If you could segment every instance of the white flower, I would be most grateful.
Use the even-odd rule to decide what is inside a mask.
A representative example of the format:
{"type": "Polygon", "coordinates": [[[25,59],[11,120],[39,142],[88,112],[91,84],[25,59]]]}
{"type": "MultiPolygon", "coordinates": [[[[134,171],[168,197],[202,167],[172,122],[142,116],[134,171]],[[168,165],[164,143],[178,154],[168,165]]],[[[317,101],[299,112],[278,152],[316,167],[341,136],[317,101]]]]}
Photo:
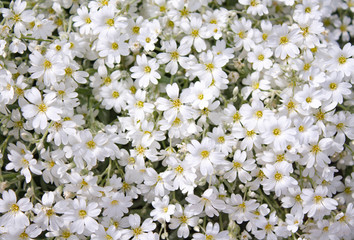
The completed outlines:
{"type": "Polygon", "coordinates": [[[170,73],[173,75],[177,73],[178,68],[178,64],[180,64],[183,68],[187,68],[188,66],[186,62],[188,58],[184,56],[190,52],[190,48],[185,45],[180,45],[177,49],[177,45],[175,41],[171,39],[169,42],[165,42],[163,46],[163,49],[167,52],[165,53],[160,53],[156,56],[160,64],[167,64],[165,68],[165,71],[170,73]]]}
{"type": "Polygon", "coordinates": [[[172,85],[168,84],[166,87],[166,92],[168,96],[171,99],[166,99],[161,97],[157,98],[156,103],[156,108],[161,111],[164,111],[164,116],[169,122],[175,119],[179,113],[183,116],[183,119],[188,119],[192,118],[193,114],[193,110],[190,106],[186,105],[188,97],[187,94],[181,94],[179,97],[179,88],[177,84],[173,83],[172,85]]]}
{"type": "Polygon", "coordinates": [[[121,57],[122,56],[120,55],[125,56],[129,55],[129,45],[125,42],[129,37],[128,35],[124,34],[120,34],[118,32],[112,33],[110,37],[104,38],[103,37],[98,39],[97,46],[97,51],[99,51],[99,55],[100,57],[104,57],[106,62],[107,66],[112,67],[114,63],[120,63],[121,57]]]}
{"type": "Polygon", "coordinates": [[[174,206],[176,206],[176,210],[171,219],[171,224],[170,222],[169,227],[170,229],[174,229],[178,228],[177,235],[180,238],[186,238],[188,237],[190,232],[189,230],[189,226],[193,227],[197,226],[198,222],[198,217],[194,216],[193,217],[193,213],[189,211],[183,210],[182,206],[178,203],[174,206]]]}
{"type": "Polygon", "coordinates": [[[33,221],[38,224],[43,230],[48,229],[55,230],[53,231],[58,231],[61,226],[62,228],[63,224],[62,220],[56,213],[61,210],[59,209],[65,206],[65,202],[59,202],[52,206],[54,203],[54,197],[55,197],[53,192],[48,192],[42,195],[42,204],[38,203],[35,205],[34,212],[37,214],[33,221]]]}
{"type": "Polygon", "coordinates": [[[269,37],[269,44],[270,46],[275,48],[274,56],[279,58],[283,60],[288,56],[292,58],[294,58],[300,53],[299,49],[296,44],[301,40],[301,35],[300,35],[298,30],[290,30],[289,28],[286,24],[282,24],[284,25],[274,27],[274,31],[273,35],[269,37]]]}
{"type": "Polygon", "coordinates": [[[344,75],[339,72],[333,72],[323,84],[322,83],[323,89],[323,97],[326,101],[330,99],[334,102],[341,104],[343,103],[343,95],[346,96],[350,95],[352,86],[351,84],[347,82],[343,82],[343,76],[344,75]]]}
{"type": "Polygon", "coordinates": [[[202,19],[195,16],[191,16],[190,21],[184,21],[181,23],[181,27],[184,32],[187,35],[182,38],[181,42],[181,46],[184,46],[188,48],[194,46],[194,47],[198,53],[206,49],[206,44],[204,40],[205,39],[210,37],[210,35],[206,28],[203,24],[202,19]]]}
{"type": "Polygon", "coordinates": [[[159,220],[157,221],[164,222],[170,222],[171,217],[170,217],[175,211],[175,205],[171,204],[169,204],[170,201],[168,196],[167,195],[162,198],[163,199],[155,198],[155,199],[152,203],[152,205],[154,208],[151,212],[150,214],[153,218],[154,221],[159,220]]]}
{"type": "Polygon", "coordinates": [[[247,11],[248,14],[263,16],[263,14],[268,14],[268,10],[266,4],[262,2],[265,2],[261,0],[240,0],[239,2],[240,4],[248,6],[247,11]]]}
{"type": "Polygon", "coordinates": [[[254,31],[252,28],[252,23],[250,20],[243,18],[242,17],[239,21],[235,19],[234,23],[231,26],[231,28],[235,34],[235,36],[234,40],[236,45],[234,47],[239,48],[243,47],[248,53],[255,45],[255,44],[252,38],[253,38],[254,31]]]}
{"type": "Polygon", "coordinates": [[[213,188],[209,188],[199,197],[193,194],[188,195],[186,198],[187,202],[191,204],[187,207],[186,211],[190,211],[195,215],[201,214],[204,208],[204,210],[207,216],[211,217],[216,216],[214,215],[219,216],[219,211],[217,210],[224,210],[226,207],[225,202],[222,200],[218,199],[216,193],[213,188]]]}
{"type": "Polygon", "coordinates": [[[158,65],[156,58],[150,59],[148,60],[145,54],[140,55],[137,56],[137,60],[136,61],[138,66],[134,66],[130,68],[130,71],[133,72],[131,76],[132,78],[136,78],[140,87],[146,88],[149,84],[150,82],[156,85],[159,82],[156,80],[161,78],[160,74],[157,71],[159,67],[159,63],[158,65]]]}
{"type": "Polygon", "coordinates": [[[286,194],[288,190],[288,188],[296,186],[298,183],[294,178],[289,175],[292,171],[292,165],[286,162],[280,162],[279,164],[275,165],[270,164],[266,164],[266,167],[262,170],[265,175],[267,178],[262,181],[263,189],[266,191],[274,190],[275,191],[275,195],[279,197],[282,194],[286,194]]]}
{"type": "Polygon", "coordinates": [[[67,221],[71,221],[71,227],[72,231],[81,234],[85,231],[94,232],[99,229],[99,225],[95,219],[99,214],[101,210],[96,202],[90,202],[87,204],[86,200],[81,198],[82,199],[74,199],[71,203],[66,209],[65,213],[62,218],[67,221]]]}
{"type": "Polygon", "coordinates": [[[26,1],[16,0],[13,5],[13,9],[12,10],[5,8],[2,9],[2,10],[4,17],[10,19],[10,25],[14,24],[14,32],[17,38],[21,38],[21,34],[25,35],[27,30],[26,25],[27,24],[33,21],[34,21],[35,17],[32,15],[34,14],[33,10],[25,10],[27,6],[27,2],[26,1]]]}
{"type": "Polygon", "coordinates": [[[208,222],[208,223],[205,230],[205,234],[197,233],[193,234],[193,240],[207,240],[212,239],[225,240],[229,239],[228,233],[227,231],[223,231],[219,232],[220,230],[219,224],[217,223],[214,224],[210,222],[208,222]]]}
{"type": "Polygon", "coordinates": [[[103,213],[104,216],[115,217],[121,217],[125,214],[123,213],[128,213],[128,208],[132,206],[133,204],[131,200],[131,197],[127,196],[126,196],[122,193],[118,192],[114,192],[111,196],[103,197],[102,199],[101,206],[104,208],[103,213]]]}
{"type": "Polygon", "coordinates": [[[22,229],[30,224],[28,217],[23,213],[31,210],[33,206],[28,198],[21,198],[18,202],[16,195],[14,191],[10,189],[9,191],[2,191],[2,199],[0,199],[0,212],[4,214],[0,218],[1,225],[5,226],[13,231],[18,229],[22,229]]]}
{"type": "Polygon", "coordinates": [[[220,152],[216,152],[214,149],[215,145],[215,142],[211,139],[207,137],[205,137],[200,144],[197,140],[193,140],[190,142],[192,143],[187,145],[187,148],[190,154],[186,156],[186,160],[190,161],[192,164],[198,166],[202,175],[204,176],[213,174],[215,170],[215,166],[222,164],[221,165],[228,163],[224,160],[224,154],[220,152]]]}
{"type": "Polygon", "coordinates": [[[238,177],[242,183],[246,183],[246,182],[251,180],[252,178],[249,172],[256,168],[255,160],[251,159],[246,160],[246,152],[242,151],[242,153],[238,148],[235,153],[233,158],[234,160],[226,166],[227,170],[227,171],[224,176],[229,182],[234,182],[237,176],[239,176],[238,177]]]}
{"type": "MultiPolygon", "coordinates": [[[[32,172],[38,175],[41,175],[42,166],[34,159],[32,154],[26,149],[25,150],[11,149],[9,154],[8,157],[10,162],[6,165],[6,169],[9,170],[15,169],[13,170],[18,171],[21,169],[21,175],[25,176],[26,182],[28,183],[30,182],[32,178],[31,173],[32,172]]],[[[19,146],[18,142],[16,146],[19,146]]]]}
{"type": "Polygon", "coordinates": [[[262,141],[266,144],[268,144],[272,143],[272,144],[275,148],[276,149],[281,150],[285,149],[287,143],[290,142],[294,141],[294,136],[296,132],[293,128],[289,128],[291,127],[291,120],[289,119],[285,116],[281,116],[281,117],[277,119],[275,118],[268,118],[270,119],[265,122],[265,127],[264,131],[261,136],[264,140],[262,141]]]}
{"type": "Polygon", "coordinates": [[[330,214],[331,211],[336,209],[338,202],[334,199],[326,197],[327,193],[327,189],[321,186],[317,186],[315,190],[311,189],[303,189],[303,193],[301,196],[304,202],[303,205],[303,213],[307,213],[308,217],[312,217],[315,219],[321,219],[326,215],[330,214]]]}
{"type": "Polygon", "coordinates": [[[32,72],[31,78],[37,79],[41,80],[42,78],[45,85],[48,86],[52,85],[57,82],[57,79],[65,74],[64,67],[64,66],[60,58],[57,57],[55,52],[53,51],[48,51],[46,55],[45,56],[41,55],[38,51],[34,51],[29,57],[32,65],[28,70],[31,74],[32,72]]]}
{"type": "Polygon", "coordinates": [[[149,237],[148,233],[155,229],[156,225],[151,218],[145,219],[143,223],[141,225],[141,219],[139,215],[137,214],[130,214],[128,217],[130,228],[122,237],[123,240],[131,239],[133,236],[132,240],[149,240],[148,235],[149,237]]]}
{"type": "Polygon", "coordinates": [[[328,68],[329,71],[338,71],[343,72],[345,76],[349,76],[352,74],[353,70],[352,65],[353,67],[354,61],[353,57],[354,55],[354,46],[353,46],[349,43],[348,43],[344,45],[343,49],[341,49],[337,46],[335,45],[331,48],[328,51],[329,61],[328,59],[325,63],[328,68]]]}
{"type": "Polygon", "coordinates": [[[272,62],[269,58],[273,55],[273,52],[268,48],[264,48],[261,46],[255,46],[252,52],[250,52],[249,51],[247,60],[252,63],[253,63],[252,66],[256,71],[261,71],[264,69],[270,69],[273,63],[272,62]]]}

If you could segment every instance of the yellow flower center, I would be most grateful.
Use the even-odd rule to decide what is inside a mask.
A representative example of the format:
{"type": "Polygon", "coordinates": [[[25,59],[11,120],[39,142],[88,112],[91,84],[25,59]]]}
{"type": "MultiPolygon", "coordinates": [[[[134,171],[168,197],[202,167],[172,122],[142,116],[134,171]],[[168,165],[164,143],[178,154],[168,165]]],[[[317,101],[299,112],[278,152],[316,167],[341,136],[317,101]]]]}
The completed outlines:
{"type": "Polygon", "coordinates": [[[137,151],[139,155],[143,155],[145,151],[145,148],[143,146],[139,145],[136,149],[136,151],[137,151]]]}
{"type": "Polygon", "coordinates": [[[261,53],[258,57],[259,62],[260,61],[263,61],[264,59],[264,55],[262,54],[261,53]]]}
{"type": "Polygon", "coordinates": [[[257,118],[262,118],[263,116],[263,112],[259,110],[259,112],[258,110],[255,114],[257,118]]]}
{"type": "Polygon", "coordinates": [[[340,130],[344,127],[344,123],[338,123],[336,126],[336,128],[340,130]]]}
{"type": "Polygon", "coordinates": [[[46,211],[46,215],[49,217],[53,215],[55,213],[53,209],[51,208],[50,208],[46,211]]]}
{"type": "Polygon", "coordinates": [[[345,64],[347,60],[346,57],[345,58],[342,54],[338,59],[339,64],[345,64]]]}
{"type": "Polygon", "coordinates": [[[289,101],[287,105],[287,107],[289,110],[293,110],[295,107],[295,103],[293,101],[289,101]]]}
{"type": "Polygon", "coordinates": [[[22,128],[23,126],[23,122],[22,121],[18,121],[14,123],[14,126],[17,128],[22,128]]]}
{"type": "Polygon", "coordinates": [[[10,211],[14,213],[18,212],[19,210],[19,206],[16,204],[12,204],[10,208],[10,211]]]}
{"type": "Polygon", "coordinates": [[[54,128],[57,130],[61,129],[62,128],[62,124],[59,122],[55,122],[54,124],[54,128]]]}
{"type": "Polygon", "coordinates": [[[254,0],[251,0],[250,5],[253,7],[257,6],[259,4],[258,1],[254,0]]]}
{"type": "Polygon", "coordinates": [[[45,60],[43,64],[45,69],[48,69],[52,67],[52,63],[48,60],[45,60]]]}
{"type": "Polygon", "coordinates": [[[303,132],[305,130],[304,126],[300,125],[298,129],[300,131],[298,132],[303,132]]]}
{"type": "Polygon", "coordinates": [[[205,97],[204,96],[203,94],[199,94],[198,97],[199,100],[201,100],[205,97]]]}
{"type": "Polygon", "coordinates": [[[111,27],[114,26],[115,21],[114,20],[112,17],[111,19],[107,19],[106,22],[107,25],[111,27]]]}
{"type": "Polygon", "coordinates": [[[179,126],[181,122],[180,118],[176,117],[172,124],[172,126],[179,126]]]}
{"type": "Polygon", "coordinates": [[[193,31],[192,29],[191,36],[194,38],[198,37],[199,33],[199,30],[195,29],[193,31]]]}
{"type": "Polygon", "coordinates": [[[276,162],[281,162],[285,160],[285,154],[278,154],[276,158],[276,162]]]}
{"type": "Polygon", "coordinates": [[[273,229],[273,224],[272,226],[269,222],[265,227],[265,229],[268,233],[269,232],[273,229]]]}
{"type": "Polygon", "coordinates": [[[66,68],[65,69],[65,74],[69,76],[71,76],[73,72],[72,68],[68,67],[66,68]]]}
{"type": "Polygon", "coordinates": [[[300,27],[302,31],[302,35],[305,37],[308,35],[309,31],[309,27],[300,27]]]}
{"type": "Polygon", "coordinates": [[[92,149],[94,149],[96,147],[96,143],[92,140],[91,140],[87,142],[86,143],[87,148],[92,149]]]}
{"type": "Polygon", "coordinates": [[[211,235],[206,235],[206,240],[213,240],[215,238],[211,235]]]}
{"type": "Polygon", "coordinates": [[[315,154],[316,154],[320,152],[321,150],[319,146],[320,145],[314,145],[313,147],[312,145],[311,152],[315,154]]]}
{"type": "Polygon", "coordinates": [[[244,39],[246,37],[245,32],[241,31],[238,33],[238,35],[240,39],[244,39]]]}
{"type": "Polygon", "coordinates": [[[280,181],[283,177],[283,175],[281,173],[277,172],[276,173],[274,176],[274,178],[276,181],[280,181]]]}
{"type": "Polygon", "coordinates": [[[209,64],[205,64],[206,68],[206,70],[211,71],[214,69],[214,65],[211,63],[207,63],[209,64]]]}
{"type": "Polygon", "coordinates": [[[262,38],[264,41],[267,40],[268,36],[268,34],[264,33],[262,34],[262,38]]]}
{"type": "Polygon", "coordinates": [[[89,24],[92,22],[90,18],[88,16],[85,20],[86,23],[89,24]]]}
{"type": "Polygon", "coordinates": [[[113,50],[118,50],[119,46],[116,42],[113,42],[111,46],[113,50]]]}
{"type": "Polygon", "coordinates": [[[187,8],[185,6],[180,12],[182,17],[188,16],[189,14],[189,12],[187,8]]]}
{"type": "Polygon", "coordinates": [[[24,90],[20,88],[15,86],[15,90],[17,95],[22,96],[24,94],[24,90]]]}
{"type": "Polygon", "coordinates": [[[159,8],[160,12],[165,12],[166,11],[166,7],[164,6],[160,6],[160,10],[159,8]]]}
{"type": "Polygon", "coordinates": [[[308,71],[310,69],[311,65],[309,63],[305,63],[307,64],[304,64],[303,69],[304,71],[308,71]]]}
{"type": "Polygon", "coordinates": [[[112,92],[112,97],[114,98],[118,98],[120,96],[119,92],[115,91],[112,92]]]}
{"type": "Polygon", "coordinates": [[[209,151],[205,150],[204,149],[201,153],[201,155],[203,159],[208,158],[210,154],[209,151]]]}
{"type": "Polygon", "coordinates": [[[150,73],[151,71],[151,67],[147,66],[145,67],[144,68],[144,72],[146,73],[150,73]]]}
{"type": "Polygon", "coordinates": [[[312,102],[312,98],[311,97],[307,97],[306,100],[307,104],[308,103],[312,102]]]}
{"type": "Polygon", "coordinates": [[[224,136],[220,136],[220,138],[219,136],[217,140],[218,142],[219,143],[224,143],[225,141],[225,140],[224,136]]]}
{"type": "Polygon", "coordinates": [[[320,110],[316,113],[315,117],[316,117],[318,121],[323,120],[324,120],[325,116],[325,114],[320,110]]]}
{"type": "Polygon", "coordinates": [[[347,26],[345,25],[341,25],[340,28],[341,32],[346,32],[347,30],[347,26]]]}
{"type": "Polygon", "coordinates": [[[233,121],[236,122],[240,120],[241,119],[241,115],[237,112],[233,115],[233,121]]]}
{"type": "Polygon", "coordinates": [[[79,215],[80,218],[85,218],[87,216],[87,212],[84,210],[80,210],[78,215],[79,215]]]}
{"type": "Polygon", "coordinates": [[[183,167],[181,167],[180,165],[176,167],[175,170],[177,173],[182,174],[184,170],[183,167]]]}
{"type": "Polygon", "coordinates": [[[295,196],[295,200],[298,202],[302,202],[302,198],[301,198],[300,194],[299,194],[295,196]]]}
{"type": "Polygon", "coordinates": [[[249,137],[251,137],[255,135],[255,131],[253,130],[248,131],[247,129],[246,134],[246,136],[249,137]]]}
{"type": "Polygon", "coordinates": [[[135,34],[139,34],[140,30],[140,27],[139,26],[135,26],[132,28],[132,32],[135,34]]]}
{"type": "Polygon", "coordinates": [[[143,108],[144,106],[144,102],[140,101],[138,101],[137,100],[136,105],[138,108],[143,108]]]}
{"type": "Polygon", "coordinates": [[[43,103],[42,103],[38,105],[38,111],[41,112],[46,112],[47,110],[47,106],[43,103]]]}
{"type": "Polygon", "coordinates": [[[329,87],[331,91],[332,90],[333,91],[337,89],[337,84],[335,83],[330,83],[329,87]]]}
{"type": "Polygon", "coordinates": [[[22,232],[19,236],[20,239],[29,239],[29,237],[27,233],[26,232],[22,232]]]}
{"type": "Polygon", "coordinates": [[[133,234],[134,236],[138,236],[139,235],[143,233],[141,232],[143,232],[141,227],[140,227],[133,229],[133,234]]]}
{"type": "Polygon", "coordinates": [[[111,205],[117,205],[118,203],[118,201],[117,200],[113,200],[112,202],[111,200],[111,205]]]}
{"type": "Polygon", "coordinates": [[[181,99],[176,98],[178,99],[171,100],[172,102],[173,107],[175,108],[179,108],[182,104],[180,100],[181,99]]]}
{"type": "Polygon", "coordinates": [[[167,25],[168,27],[173,28],[174,26],[174,22],[170,20],[168,20],[167,25]]]}
{"type": "Polygon", "coordinates": [[[273,135],[277,136],[281,134],[281,130],[279,128],[275,128],[273,131],[273,135]]]}
{"type": "Polygon", "coordinates": [[[56,47],[55,47],[57,51],[60,51],[62,47],[60,45],[56,45],[56,47]]]}
{"type": "Polygon", "coordinates": [[[173,60],[177,60],[179,56],[179,53],[177,51],[173,51],[172,53],[171,51],[171,57],[173,60]]]}
{"type": "Polygon", "coordinates": [[[321,197],[323,196],[316,195],[315,197],[314,195],[314,200],[316,204],[317,204],[321,203],[323,198],[321,197]]]}
{"type": "Polygon", "coordinates": [[[181,215],[183,216],[179,217],[179,219],[181,222],[182,223],[187,223],[188,219],[185,215],[181,215]]]}
{"type": "Polygon", "coordinates": [[[289,41],[288,37],[286,36],[284,36],[280,38],[280,44],[282,44],[283,45],[288,43],[289,41]]]}
{"type": "Polygon", "coordinates": [[[21,19],[20,15],[16,14],[13,16],[14,21],[17,22],[21,20],[21,19]]]}
{"type": "Polygon", "coordinates": [[[63,231],[62,233],[62,237],[66,239],[70,237],[71,235],[72,234],[68,231],[63,231]]]}
{"type": "Polygon", "coordinates": [[[306,13],[310,13],[311,12],[311,8],[310,7],[306,7],[305,10],[306,13]]]}
{"type": "Polygon", "coordinates": [[[238,162],[233,162],[233,166],[236,170],[237,169],[242,167],[242,164],[238,162]]]}

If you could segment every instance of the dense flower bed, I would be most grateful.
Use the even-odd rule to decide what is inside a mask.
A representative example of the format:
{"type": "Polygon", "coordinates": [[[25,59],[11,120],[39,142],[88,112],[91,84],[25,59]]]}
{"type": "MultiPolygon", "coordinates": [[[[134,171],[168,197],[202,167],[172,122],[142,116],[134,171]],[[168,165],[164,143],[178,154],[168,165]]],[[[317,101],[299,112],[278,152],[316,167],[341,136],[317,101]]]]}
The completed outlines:
{"type": "Polygon", "coordinates": [[[98,240],[137,239],[141,240],[166,239],[222,240],[227,239],[354,239],[354,190],[353,153],[354,126],[352,85],[354,81],[354,48],[351,44],[354,34],[353,16],[354,4],[352,0],[149,0],[51,0],[1,1],[0,46],[0,113],[1,118],[0,175],[0,239],[87,239],[98,240]]]}

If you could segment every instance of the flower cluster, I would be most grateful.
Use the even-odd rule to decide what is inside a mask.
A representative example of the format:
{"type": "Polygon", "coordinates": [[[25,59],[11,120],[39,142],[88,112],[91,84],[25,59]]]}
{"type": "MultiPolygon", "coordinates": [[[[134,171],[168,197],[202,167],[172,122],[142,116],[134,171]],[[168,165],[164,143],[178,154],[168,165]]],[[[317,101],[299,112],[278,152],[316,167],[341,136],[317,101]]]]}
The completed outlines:
{"type": "Polygon", "coordinates": [[[0,158],[0,239],[61,239],[124,240],[191,239],[195,240],[258,239],[354,239],[354,174],[353,169],[354,125],[352,85],[354,81],[354,23],[353,19],[354,4],[353,0],[238,0],[75,0],[14,0],[1,2],[0,45],[0,158]]]}

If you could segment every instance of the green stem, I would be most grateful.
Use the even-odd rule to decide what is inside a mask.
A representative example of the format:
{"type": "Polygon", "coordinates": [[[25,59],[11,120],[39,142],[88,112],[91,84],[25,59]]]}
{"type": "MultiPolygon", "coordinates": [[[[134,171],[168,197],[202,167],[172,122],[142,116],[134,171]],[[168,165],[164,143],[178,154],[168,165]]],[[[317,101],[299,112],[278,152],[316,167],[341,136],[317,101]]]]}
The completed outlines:
{"type": "Polygon", "coordinates": [[[40,140],[37,145],[32,151],[31,153],[34,154],[34,153],[37,149],[37,147],[41,145],[44,141],[44,140],[48,134],[49,133],[49,129],[51,128],[54,123],[54,121],[51,121],[44,134],[40,140]]]}

